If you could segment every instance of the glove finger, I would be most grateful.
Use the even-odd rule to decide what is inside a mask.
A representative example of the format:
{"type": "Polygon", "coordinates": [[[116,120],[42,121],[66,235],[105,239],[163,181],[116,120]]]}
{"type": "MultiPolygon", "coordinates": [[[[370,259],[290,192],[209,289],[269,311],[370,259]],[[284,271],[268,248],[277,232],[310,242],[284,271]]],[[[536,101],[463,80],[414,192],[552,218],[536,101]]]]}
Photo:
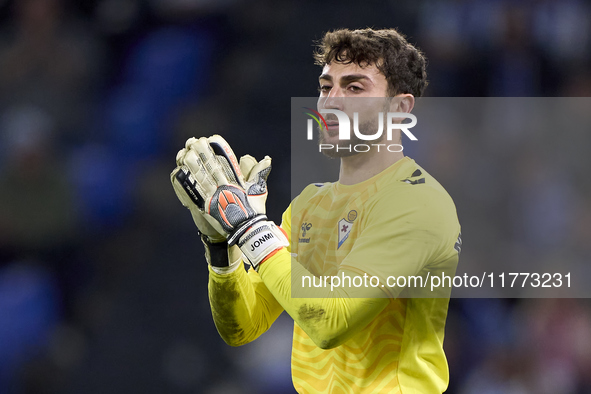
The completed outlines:
{"type": "Polygon", "coordinates": [[[249,178],[247,193],[250,197],[266,195],[267,191],[267,179],[269,174],[271,170],[271,158],[265,155],[265,158],[255,165],[252,169],[249,178]]]}
{"type": "Polygon", "coordinates": [[[186,140],[185,147],[188,151],[190,149],[191,145],[197,141],[197,138],[193,137],[192,137],[186,140]]]}
{"type": "Polygon", "coordinates": [[[208,170],[196,151],[197,150],[192,149],[187,152],[183,161],[190,171],[190,183],[202,197],[205,200],[211,197],[215,192],[218,187],[217,182],[208,170]]]}
{"type": "Polygon", "coordinates": [[[176,159],[178,167],[187,164],[183,162],[186,155],[190,150],[191,149],[191,145],[197,141],[197,138],[193,137],[192,137],[186,140],[185,147],[178,152],[177,155],[176,159]]]}
{"type": "Polygon", "coordinates": [[[177,175],[180,170],[181,172],[181,167],[177,167],[171,174],[170,177],[173,188],[177,197],[182,204],[184,206],[188,208],[189,208],[188,199],[187,201],[188,196],[185,191],[184,187],[179,183],[181,182],[177,179],[177,175]]]}
{"type": "Polygon", "coordinates": [[[190,209],[195,206],[201,210],[204,210],[205,201],[207,197],[203,190],[192,175],[187,166],[177,167],[171,175],[172,184],[176,194],[179,199],[184,206],[190,209]]]}
{"type": "Polygon", "coordinates": [[[236,183],[243,187],[244,187],[244,177],[237,159],[233,151],[230,146],[224,138],[218,135],[213,135],[207,139],[211,148],[217,156],[223,170],[227,173],[226,178],[232,183],[236,183]]]}
{"type": "Polygon", "coordinates": [[[205,171],[204,164],[197,150],[195,149],[190,149],[186,151],[186,152],[181,164],[187,166],[191,172],[195,175],[201,172],[205,171]]]}
{"type": "Polygon", "coordinates": [[[255,158],[250,155],[245,155],[240,158],[240,167],[244,178],[245,178],[246,182],[250,182],[251,180],[251,171],[254,166],[258,163],[255,158]]]}
{"type": "Polygon", "coordinates": [[[183,149],[179,150],[176,156],[176,164],[177,166],[181,166],[183,165],[182,161],[187,151],[184,147],[183,149]]]}
{"type": "MultiPolygon", "coordinates": [[[[205,172],[204,178],[208,177],[212,178],[216,186],[228,185],[230,182],[228,178],[225,174],[215,153],[209,144],[207,138],[202,137],[191,145],[191,152],[193,152],[197,155],[201,162],[201,166],[205,172]]],[[[200,181],[200,176],[196,176],[199,183],[200,181]]],[[[208,189],[205,190],[209,193],[208,189]]]]}
{"type": "Polygon", "coordinates": [[[272,159],[268,156],[266,156],[252,168],[251,172],[253,176],[257,175],[264,179],[266,181],[271,170],[271,165],[272,159]]]}

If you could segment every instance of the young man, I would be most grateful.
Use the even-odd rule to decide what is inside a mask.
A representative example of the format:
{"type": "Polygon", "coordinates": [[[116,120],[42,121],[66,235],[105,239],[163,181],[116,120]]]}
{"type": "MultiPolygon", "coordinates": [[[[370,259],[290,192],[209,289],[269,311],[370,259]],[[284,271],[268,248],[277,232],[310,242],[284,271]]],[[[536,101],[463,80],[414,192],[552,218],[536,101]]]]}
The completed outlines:
{"type": "MultiPolygon", "coordinates": [[[[264,216],[267,176],[270,170],[270,158],[265,158],[259,163],[249,156],[241,158],[240,167],[228,146],[218,137],[190,139],[177,156],[178,168],[170,175],[177,195],[191,211],[204,241],[210,266],[209,294],[213,317],[221,337],[230,345],[238,346],[254,340],[268,329],[284,309],[294,320],[292,371],[294,387],[301,393],[442,393],[448,385],[448,367],[442,347],[449,292],[426,298],[417,298],[410,287],[396,286],[392,278],[426,277],[440,273],[453,275],[458,261],[460,228],[453,202],[442,186],[411,159],[398,152],[371,150],[363,154],[345,148],[357,140],[340,141],[337,122],[327,114],[327,126],[320,130],[320,143],[335,147],[323,152],[340,159],[339,182],[309,185],[285,211],[280,230],[264,216]],[[303,284],[301,277],[366,278],[364,286],[347,285],[317,289],[304,298],[292,298],[292,288],[303,284]],[[249,272],[241,269],[241,254],[252,264],[249,272]],[[368,286],[367,277],[376,278],[368,286]]],[[[336,109],[347,113],[364,107],[357,98],[381,98],[387,112],[410,112],[426,85],[425,61],[421,53],[394,30],[339,30],[325,34],[315,56],[321,67],[319,109],[336,109]]],[[[359,112],[361,130],[369,131],[375,125],[370,110],[359,112]]]]}

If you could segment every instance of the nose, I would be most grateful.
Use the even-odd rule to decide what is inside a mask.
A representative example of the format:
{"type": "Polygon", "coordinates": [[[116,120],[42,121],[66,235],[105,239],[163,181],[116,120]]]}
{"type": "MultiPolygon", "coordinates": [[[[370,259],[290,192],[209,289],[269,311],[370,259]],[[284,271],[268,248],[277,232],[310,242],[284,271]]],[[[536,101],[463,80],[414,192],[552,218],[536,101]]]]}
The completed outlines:
{"type": "Polygon", "coordinates": [[[332,109],[343,110],[344,106],[344,95],[341,90],[337,87],[333,87],[328,94],[329,95],[319,97],[318,104],[318,109],[332,109]]]}

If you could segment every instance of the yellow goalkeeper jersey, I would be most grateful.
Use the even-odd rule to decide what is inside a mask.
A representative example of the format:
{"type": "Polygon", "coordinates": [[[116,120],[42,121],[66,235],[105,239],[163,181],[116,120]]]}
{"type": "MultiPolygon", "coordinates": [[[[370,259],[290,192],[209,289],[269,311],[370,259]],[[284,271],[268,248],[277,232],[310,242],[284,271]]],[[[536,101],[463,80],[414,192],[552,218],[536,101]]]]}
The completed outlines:
{"type": "MultiPolygon", "coordinates": [[[[364,273],[381,278],[378,287],[392,297],[398,297],[401,289],[388,286],[388,277],[408,277],[436,265],[445,266],[445,272],[455,271],[459,251],[454,249],[460,231],[454,204],[440,184],[409,158],[404,158],[379,175],[359,184],[348,186],[337,183],[308,186],[292,204],[291,217],[284,215],[283,228],[291,228],[292,250],[299,262],[316,276],[333,275],[345,268],[361,277],[364,273]]],[[[448,369],[442,346],[448,302],[447,298],[390,298],[388,304],[376,318],[341,346],[326,350],[318,348],[301,328],[295,323],[292,359],[293,380],[298,391],[308,393],[439,393],[445,390],[448,380],[448,369]]]]}
{"type": "Polygon", "coordinates": [[[458,261],[460,228],[453,202],[441,185],[410,158],[404,158],[365,182],[350,186],[334,183],[309,185],[292,203],[283,216],[282,227],[290,238],[290,248],[280,251],[261,264],[259,272],[238,270],[225,276],[210,272],[210,302],[218,331],[229,344],[238,345],[253,340],[266,330],[284,309],[294,320],[292,372],[294,386],[299,393],[442,393],[448,385],[448,368],[443,349],[444,329],[449,298],[438,293],[438,298],[420,298],[409,287],[395,285],[395,278],[423,277],[443,272],[453,276],[458,261]],[[304,277],[320,279],[338,275],[361,279],[366,276],[365,283],[342,288],[322,287],[319,280],[305,282],[304,277]]]}

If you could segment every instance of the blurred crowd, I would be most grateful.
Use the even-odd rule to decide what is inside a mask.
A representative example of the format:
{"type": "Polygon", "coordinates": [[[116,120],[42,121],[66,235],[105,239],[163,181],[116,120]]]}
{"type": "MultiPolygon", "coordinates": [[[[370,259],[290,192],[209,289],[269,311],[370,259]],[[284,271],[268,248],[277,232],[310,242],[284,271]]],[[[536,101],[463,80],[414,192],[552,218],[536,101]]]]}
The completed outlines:
{"type": "MultiPolygon", "coordinates": [[[[399,27],[429,58],[429,97],[581,97],[568,106],[589,125],[591,86],[591,3],[577,0],[316,1],[279,0],[16,0],[0,2],[0,335],[0,394],[43,393],[292,393],[289,365],[292,321],[283,315],[266,335],[240,349],[225,346],[214,328],[207,299],[207,273],[202,247],[189,214],[177,201],[168,178],[177,152],[188,137],[223,134],[238,154],[271,155],[275,160],[269,182],[268,216],[277,222],[290,200],[290,98],[316,95],[318,68],[312,64],[312,44],[331,28],[399,27]]],[[[527,260],[529,269],[571,267],[587,275],[591,254],[591,182],[588,176],[590,135],[559,123],[536,134],[535,121],[514,116],[510,127],[495,117],[481,129],[451,128],[427,137],[410,154],[443,184],[455,200],[463,230],[464,244],[460,264],[518,265],[527,260]]],[[[591,393],[591,305],[588,299],[490,299],[452,299],[445,341],[451,371],[450,394],[591,393]]],[[[512,108],[499,108],[509,118],[512,108]]]]}

